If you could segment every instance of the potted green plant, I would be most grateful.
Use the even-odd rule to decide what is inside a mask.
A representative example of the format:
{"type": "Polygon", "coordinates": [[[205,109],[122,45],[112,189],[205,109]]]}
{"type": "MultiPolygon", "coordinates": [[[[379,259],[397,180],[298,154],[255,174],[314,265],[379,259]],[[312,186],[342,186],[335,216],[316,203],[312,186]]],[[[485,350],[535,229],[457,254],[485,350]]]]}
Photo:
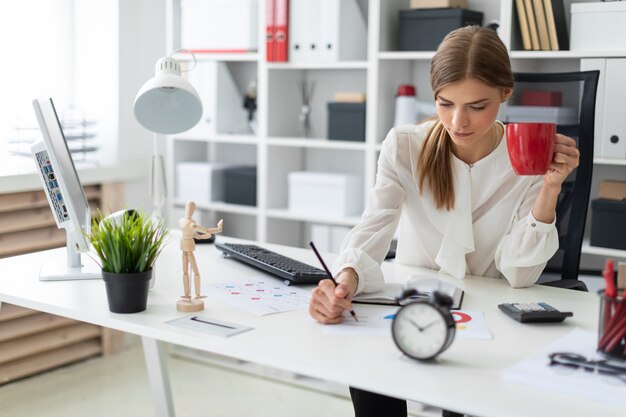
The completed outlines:
{"type": "Polygon", "coordinates": [[[154,264],[164,245],[168,230],[163,221],[152,218],[145,214],[127,210],[123,215],[105,217],[99,211],[94,219],[88,238],[98,258],[106,288],[110,312],[121,313],[133,313],[143,311],[146,307],[150,280],[152,277],[154,264]]]}

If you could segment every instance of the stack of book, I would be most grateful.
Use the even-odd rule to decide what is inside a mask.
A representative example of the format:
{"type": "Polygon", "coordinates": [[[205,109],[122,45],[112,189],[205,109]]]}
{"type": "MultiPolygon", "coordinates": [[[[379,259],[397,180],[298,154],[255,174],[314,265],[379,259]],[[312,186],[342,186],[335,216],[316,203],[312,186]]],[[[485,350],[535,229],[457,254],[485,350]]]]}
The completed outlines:
{"type": "Polygon", "coordinates": [[[524,50],[544,50],[548,51],[569,50],[569,40],[565,17],[565,11],[563,0],[515,0],[523,47],[524,50]]]}

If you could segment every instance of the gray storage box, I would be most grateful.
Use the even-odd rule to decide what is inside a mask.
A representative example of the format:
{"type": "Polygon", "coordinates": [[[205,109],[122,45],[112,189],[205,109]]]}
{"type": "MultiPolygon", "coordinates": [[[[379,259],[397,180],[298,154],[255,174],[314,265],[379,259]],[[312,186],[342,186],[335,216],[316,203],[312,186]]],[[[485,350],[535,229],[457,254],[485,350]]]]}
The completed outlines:
{"type": "Polygon", "coordinates": [[[328,102],[328,139],[333,140],[339,140],[365,142],[366,107],[366,103],[328,102]]]}
{"type": "Polygon", "coordinates": [[[483,13],[465,9],[453,8],[444,8],[440,9],[421,9],[399,10],[399,50],[404,51],[434,51],[448,33],[458,28],[470,25],[482,25],[483,13]]]}
{"type": "Polygon", "coordinates": [[[256,206],[257,202],[257,175],[255,166],[243,166],[239,167],[227,168],[223,170],[224,186],[224,203],[256,206]]]}
{"type": "Polygon", "coordinates": [[[626,250],[626,201],[620,201],[604,199],[596,199],[591,201],[592,217],[590,243],[594,246],[626,250]]]}

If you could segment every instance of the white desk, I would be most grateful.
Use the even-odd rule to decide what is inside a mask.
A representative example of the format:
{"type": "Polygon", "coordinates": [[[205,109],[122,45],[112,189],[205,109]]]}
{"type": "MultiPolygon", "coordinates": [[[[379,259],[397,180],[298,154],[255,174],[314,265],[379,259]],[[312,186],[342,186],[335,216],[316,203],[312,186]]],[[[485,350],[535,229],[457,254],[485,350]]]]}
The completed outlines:
{"type": "MultiPolygon", "coordinates": [[[[186,314],[176,312],[175,306],[182,289],[181,268],[178,235],[174,234],[158,262],[155,288],[150,292],[147,311],[126,315],[109,313],[103,281],[63,282],[41,282],[37,279],[40,262],[47,255],[66,256],[61,249],[0,260],[0,300],[11,303],[112,328],[142,336],[158,416],[173,416],[173,410],[161,342],[169,342],[390,395],[480,416],[514,417],[550,415],[585,416],[624,416],[623,411],[590,401],[543,392],[537,389],[504,381],[501,372],[518,361],[564,335],[577,326],[590,330],[597,328],[598,295],[538,286],[519,290],[511,289],[505,281],[471,276],[460,282],[449,278],[466,291],[463,309],[483,311],[488,325],[494,336],[493,340],[456,340],[436,363],[417,363],[401,356],[390,337],[354,337],[326,334],[321,325],[313,321],[304,310],[261,317],[255,316],[233,306],[210,298],[205,300],[206,308],[202,314],[218,320],[251,326],[255,329],[229,338],[205,335],[164,323],[186,314]],[[573,311],[575,315],[561,324],[523,325],[508,318],[497,309],[497,303],[506,302],[528,302],[545,301],[562,310],[573,311]]],[[[223,259],[213,245],[199,245],[196,253],[203,281],[227,277],[245,277],[255,275],[255,271],[233,260],[223,259]]],[[[314,254],[308,250],[273,246],[281,252],[316,266],[314,254]]],[[[386,263],[384,269],[386,277],[402,279],[417,269],[386,263]]]]}

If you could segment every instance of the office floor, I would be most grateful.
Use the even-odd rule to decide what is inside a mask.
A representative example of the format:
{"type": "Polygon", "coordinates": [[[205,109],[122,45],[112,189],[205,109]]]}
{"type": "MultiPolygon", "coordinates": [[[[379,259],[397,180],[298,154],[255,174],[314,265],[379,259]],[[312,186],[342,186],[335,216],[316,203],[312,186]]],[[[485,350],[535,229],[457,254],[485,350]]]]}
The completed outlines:
{"type": "MultiPolygon", "coordinates": [[[[0,387],[0,417],[72,417],[76,416],[102,417],[106,416],[129,417],[154,416],[141,344],[133,343],[109,358],[96,358],[0,387]]],[[[170,357],[169,366],[176,415],[185,417],[202,416],[286,417],[297,416],[351,416],[351,403],[345,399],[206,364],[199,364],[192,360],[170,357]]]]}

